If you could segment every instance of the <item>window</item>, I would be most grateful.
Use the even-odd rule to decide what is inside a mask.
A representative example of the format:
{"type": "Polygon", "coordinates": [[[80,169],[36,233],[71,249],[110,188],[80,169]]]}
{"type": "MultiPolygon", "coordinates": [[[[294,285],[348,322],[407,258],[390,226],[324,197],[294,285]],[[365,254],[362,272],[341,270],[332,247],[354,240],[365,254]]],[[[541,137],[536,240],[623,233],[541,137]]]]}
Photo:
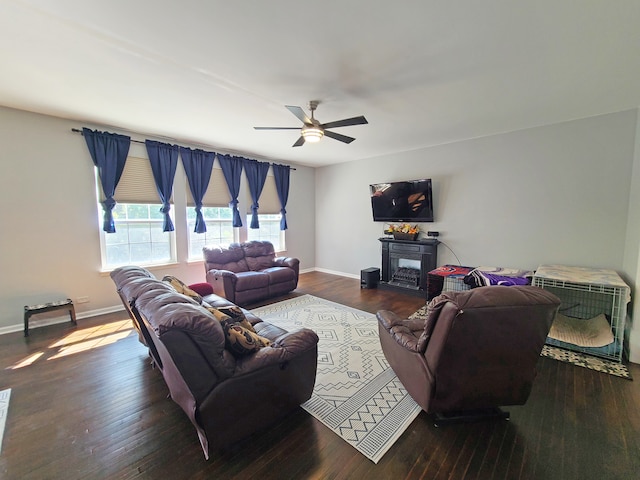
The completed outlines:
{"type": "Polygon", "coordinates": [[[103,268],[109,269],[128,264],[144,265],[161,264],[170,262],[175,258],[174,252],[174,237],[173,232],[163,232],[163,215],[160,211],[162,204],[135,204],[118,203],[113,211],[116,233],[107,234],[101,231],[103,250],[103,268]]]}
{"type": "Polygon", "coordinates": [[[230,199],[228,188],[221,168],[214,165],[207,189],[202,201],[203,205],[202,212],[208,231],[202,234],[194,233],[196,216],[195,211],[195,203],[188,185],[186,183],[187,199],[187,213],[189,244],[188,257],[190,261],[203,260],[202,248],[206,245],[214,245],[227,246],[231,243],[238,240],[237,234],[232,225],[233,218],[232,211],[228,206],[230,199]]]}
{"type": "Polygon", "coordinates": [[[189,260],[202,260],[202,248],[206,245],[215,245],[226,246],[235,241],[234,233],[234,229],[232,225],[232,210],[228,207],[202,207],[202,213],[207,226],[207,232],[200,234],[194,232],[195,226],[196,215],[194,207],[187,207],[187,215],[189,238],[189,260]]]}
{"type": "Polygon", "coordinates": [[[274,249],[281,252],[285,250],[285,232],[280,230],[280,224],[281,216],[280,211],[281,207],[277,192],[273,175],[267,176],[259,201],[259,210],[258,217],[260,229],[250,229],[251,219],[250,207],[252,203],[249,193],[246,199],[249,210],[246,217],[247,235],[247,240],[260,240],[269,241],[274,245],[274,249]]]}
{"type": "MultiPolygon", "coordinates": [[[[280,230],[280,224],[281,214],[258,214],[260,229],[255,229],[247,228],[248,235],[247,240],[259,240],[270,241],[274,246],[275,251],[285,251],[284,232],[280,230]]],[[[246,225],[249,225],[251,221],[251,214],[248,214],[246,218],[246,225]]]]}
{"type": "MultiPolygon", "coordinates": [[[[116,232],[107,234],[101,230],[100,233],[103,270],[109,270],[126,264],[147,265],[164,264],[176,261],[175,236],[173,232],[163,232],[163,215],[160,211],[161,206],[149,160],[145,158],[128,156],[122,176],[116,188],[114,198],[117,202],[113,214],[116,232]]],[[[96,176],[98,200],[102,202],[104,198],[96,170],[96,176]]],[[[173,221],[173,204],[170,215],[173,221]]],[[[104,209],[99,205],[101,215],[104,209]]]]}

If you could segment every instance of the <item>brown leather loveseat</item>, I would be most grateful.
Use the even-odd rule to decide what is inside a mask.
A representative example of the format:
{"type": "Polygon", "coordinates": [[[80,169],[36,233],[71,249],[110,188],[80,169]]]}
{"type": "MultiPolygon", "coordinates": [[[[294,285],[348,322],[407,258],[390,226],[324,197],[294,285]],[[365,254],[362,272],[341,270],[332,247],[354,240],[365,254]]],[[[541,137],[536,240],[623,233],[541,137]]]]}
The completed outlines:
{"type": "Polygon", "coordinates": [[[232,243],[228,248],[216,247],[204,247],[203,251],[206,277],[207,282],[213,286],[215,293],[238,305],[246,305],[263,299],[285,294],[293,290],[297,287],[299,273],[299,259],[289,257],[276,257],[273,244],[267,241],[252,241],[244,243],[232,243]]]}
{"type": "Polygon", "coordinates": [[[498,406],[523,405],[528,399],[536,373],[536,365],[560,302],[556,296],[545,290],[531,286],[488,286],[461,292],[447,292],[436,297],[428,304],[426,318],[402,319],[387,310],[377,312],[380,341],[385,357],[412,398],[428,413],[436,414],[436,424],[451,421],[461,421],[495,415],[508,419],[508,413],[500,411],[498,406]]]}
{"type": "Polygon", "coordinates": [[[111,274],[119,295],[139,333],[141,342],[147,345],[154,363],[161,372],[169,389],[171,397],[184,411],[195,427],[206,459],[212,449],[220,449],[248,436],[272,423],[310,398],[315,382],[317,362],[317,335],[312,330],[304,329],[288,332],[255,316],[214,294],[199,298],[197,294],[188,296],[177,291],[170,283],[156,279],[151,273],[140,267],[129,266],[116,269],[111,274]],[[259,338],[271,344],[241,355],[229,348],[229,336],[222,320],[229,316],[215,316],[225,311],[246,318],[259,338]]]}

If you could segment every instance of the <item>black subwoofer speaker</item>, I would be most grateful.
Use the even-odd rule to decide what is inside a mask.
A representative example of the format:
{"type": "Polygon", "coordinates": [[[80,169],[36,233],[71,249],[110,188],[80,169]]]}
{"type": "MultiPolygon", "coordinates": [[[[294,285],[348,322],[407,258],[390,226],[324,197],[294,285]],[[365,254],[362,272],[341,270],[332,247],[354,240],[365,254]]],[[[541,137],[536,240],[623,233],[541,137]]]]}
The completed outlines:
{"type": "Polygon", "coordinates": [[[380,268],[371,267],[366,269],[361,270],[361,288],[376,288],[380,280],[380,268]]]}

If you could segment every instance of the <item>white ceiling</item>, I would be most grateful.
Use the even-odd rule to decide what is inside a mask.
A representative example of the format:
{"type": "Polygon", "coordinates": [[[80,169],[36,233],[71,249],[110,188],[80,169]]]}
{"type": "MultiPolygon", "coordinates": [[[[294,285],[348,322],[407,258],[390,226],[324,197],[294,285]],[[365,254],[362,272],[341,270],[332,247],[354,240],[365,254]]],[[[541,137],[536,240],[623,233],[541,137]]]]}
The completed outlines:
{"type": "Polygon", "coordinates": [[[336,163],[639,107],[640,103],[640,0],[485,0],[449,1],[327,0],[310,3],[298,0],[179,0],[0,0],[0,69],[0,105],[77,120],[79,127],[96,124],[208,146],[214,151],[237,152],[249,157],[317,166],[336,163]],[[292,148],[299,131],[255,131],[252,126],[296,126],[300,123],[283,105],[300,105],[307,111],[309,99],[322,102],[315,115],[322,123],[364,114],[370,124],[334,129],[357,140],[348,145],[326,138],[319,143],[292,148]]]}

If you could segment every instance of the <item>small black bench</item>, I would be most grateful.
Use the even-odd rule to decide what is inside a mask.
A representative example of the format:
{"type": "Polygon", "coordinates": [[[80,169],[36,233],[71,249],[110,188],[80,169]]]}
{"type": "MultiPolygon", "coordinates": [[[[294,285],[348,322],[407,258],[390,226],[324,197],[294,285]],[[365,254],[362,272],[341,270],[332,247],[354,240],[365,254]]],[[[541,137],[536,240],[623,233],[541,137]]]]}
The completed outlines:
{"type": "Polygon", "coordinates": [[[76,324],[75,309],[71,299],[64,300],[42,304],[27,306],[24,307],[24,335],[26,338],[29,334],[29,320],[32,315],[58,310],[68,310],[72,324],[76,324]]]}

